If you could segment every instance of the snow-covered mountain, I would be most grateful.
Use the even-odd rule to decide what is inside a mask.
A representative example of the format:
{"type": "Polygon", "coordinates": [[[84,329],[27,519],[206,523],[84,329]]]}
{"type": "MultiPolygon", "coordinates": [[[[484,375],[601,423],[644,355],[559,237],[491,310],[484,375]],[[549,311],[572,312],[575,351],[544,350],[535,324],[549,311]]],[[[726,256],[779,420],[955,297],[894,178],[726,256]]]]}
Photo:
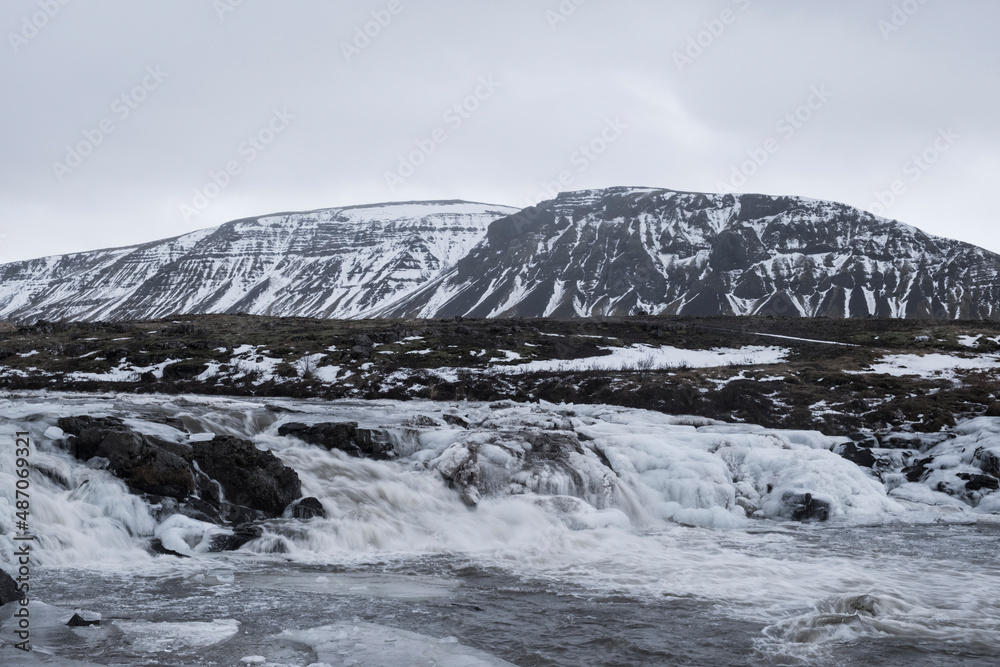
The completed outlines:
{"type": "Polygon", "coordinates": [[[444,316],[578,316],[642,314],[733,315],[761,314],[844,317],[920,317],[994,319],[1000,315],[1000,256],[969,244],[928,235],[911,227],[840,204],[794,197],[686,193],[659,189],[615,188],[568,193],[493,223],[485,239],[449,271],[384,312],[389,315],[444,316]]]}
{"type": "Polygon", "coordinates": [[[0,266],[0,318],[17,320],[56,319],[88,320],[157,318],[175,314],[242,313],[331,318],[360,318],[428,283],[444,269],[452,266],[485,236],[489,222],[517,211],[508,207],[456,201],[386,204],[280,214],[239,220],[171,239],[129,247],[22,261],[0,266]]]}
{"type": "Polygon", "coordinates": [[[794,197],[699,194],[647,188],[614,188],[568,193],[525,210],[457,201],[372,205],[244,219],[172,239],[137,246],[24,261],[0,266],[0,319],[139,319],[201,313],[238,313],[335,318],[396,317],[586,316],[644,314],[926,317],[984,319],[1000,318],[1000,256],[972,245],[942,238],[841,204],[794,197]]]}

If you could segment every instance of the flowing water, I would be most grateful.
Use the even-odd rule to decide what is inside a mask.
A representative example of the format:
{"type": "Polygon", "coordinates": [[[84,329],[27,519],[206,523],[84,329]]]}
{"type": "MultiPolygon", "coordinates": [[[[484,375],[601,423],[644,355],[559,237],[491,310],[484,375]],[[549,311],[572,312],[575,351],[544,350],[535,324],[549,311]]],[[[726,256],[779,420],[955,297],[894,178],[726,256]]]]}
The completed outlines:
{"type": "Polygon", "coordinates": [[[34,438],[31,519],[36,541],[31,574],[31,654],[13,648],[16,603],[0,609],[0,664],[197,665],[879,665],[993,664],[1000,649],[1000,567],[996,557],[1000,526],[995,515],[939,500],[923,504],[897,498],[872,476],[824,449],[823,436],[717,425],[616,408],[461,404],[282,401],[280,406],[218,398],[33,395],[0,399],[0,567],[10,572],[15,556],[13,433],[28,430],[34,438]],[[59,446],[52,429],[58,417],[80,414],[124,416],[134,428],[163,437],[197,439],[207,432],[250,437],[299,472],[305,494],[321,499],[327,518],[267,521],[264,536],[233,553],[204,553],[198,522],[170,524],[106,472],[73,460],[59,446]],[[549,428],[561,419],[586,437],[586,453],[598,445],[617,473],[613,487],[594,493],[592,461],[582,456],[567,481],[554,469],[512,471],[498,451],[479,449],[483,478],[507,469],[500,488],[483,482],[477,507],[443,481],[442,472],[460,449],[489,432],[515,439],[516,429],[549,428]],[[357,460],[276,434],[283,422],[352,419],[363,424],[402,425],[459,408],[473,423],[471,429],[424,427],[399,443],[405,455],[394,461],[357,460]],[[804,524],[783,519],[774,499],[785,487],[813,490],[834,508],[829,522],[804,524]],[[146,547],[153,534],[189,545],[192,557],[152,556],[146,547]],[[102,614],[99,626],[66,627],[75,609],[102,614]]]}

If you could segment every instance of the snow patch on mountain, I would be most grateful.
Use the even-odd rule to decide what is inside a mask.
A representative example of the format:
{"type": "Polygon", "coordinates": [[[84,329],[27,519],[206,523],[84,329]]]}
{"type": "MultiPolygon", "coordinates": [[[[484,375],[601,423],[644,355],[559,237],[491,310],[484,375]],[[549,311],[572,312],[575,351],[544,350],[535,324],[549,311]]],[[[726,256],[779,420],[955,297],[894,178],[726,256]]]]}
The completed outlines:
{"type": "Polygon", "coordinates": [[[245,312],[250,314],[336,318],[362,317],[420,288],[463,257],[486,233],[489,222],[517,211],[509,207],[454,201],[372,205],[281,214],[239,220],[172,239],[132,247],[43,258],[0,266],[0,318],[20,320],[49,319],[148,319],[180,314],[245,312]]]}

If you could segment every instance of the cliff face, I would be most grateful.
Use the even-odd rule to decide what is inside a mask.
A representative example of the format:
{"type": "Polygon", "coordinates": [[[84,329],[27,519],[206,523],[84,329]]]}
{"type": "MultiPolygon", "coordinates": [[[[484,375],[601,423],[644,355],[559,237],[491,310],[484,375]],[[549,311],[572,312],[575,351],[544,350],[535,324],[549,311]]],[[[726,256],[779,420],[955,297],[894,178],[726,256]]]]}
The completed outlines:
{"type": "Polygon", "coordinates": [[[793,197],[684,193],[665,190],[617,188],[608,190],[569,193],[493,223],[486,237],[449,271],[424,288],[393,305],[387,314],[428,316],[575,316],[651,314],[715,315],[720,314],[852,317],[917,317],[995,319],[1000,312],[1000,256],[968,244],[932,236],[908,226],[840,204],[793,197]]]}

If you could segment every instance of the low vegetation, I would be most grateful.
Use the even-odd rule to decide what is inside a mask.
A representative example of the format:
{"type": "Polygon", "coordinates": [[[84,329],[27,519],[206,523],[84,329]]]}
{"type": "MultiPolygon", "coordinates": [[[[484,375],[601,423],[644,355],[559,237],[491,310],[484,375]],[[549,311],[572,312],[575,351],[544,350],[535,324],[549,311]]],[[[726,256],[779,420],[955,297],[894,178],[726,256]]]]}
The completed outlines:
{"type": "Polygon", "coordinates": [[[953,424],[956,417],[1000,411],[997,371],[974,368],[955,374],[900,376],[870,372],[871,365],[886,355],[935,353],[990,360],[1000,349],[1000,324],[987,322],[749,318],[661,318],[341,321],[231,315],[145,322],[0,324],[0,385],[3,389],[182,393],[335,398],[538,401],[612,404],[778,427],[810,429],[862,439],[893,430],[936,431],[953,424]],[[680,352],[671,363],[658,363],[650,353],[612,370],[601,370],[600,360],[617,348],[639,345],[672,347],[687,351],[775,346],[789,350],[781,363],[756,365],[753,355],[736,356],[717,368],[689,366],[680,352]],[[511,372],[510,366],[552,359],[559,370],[511,372]]]}

